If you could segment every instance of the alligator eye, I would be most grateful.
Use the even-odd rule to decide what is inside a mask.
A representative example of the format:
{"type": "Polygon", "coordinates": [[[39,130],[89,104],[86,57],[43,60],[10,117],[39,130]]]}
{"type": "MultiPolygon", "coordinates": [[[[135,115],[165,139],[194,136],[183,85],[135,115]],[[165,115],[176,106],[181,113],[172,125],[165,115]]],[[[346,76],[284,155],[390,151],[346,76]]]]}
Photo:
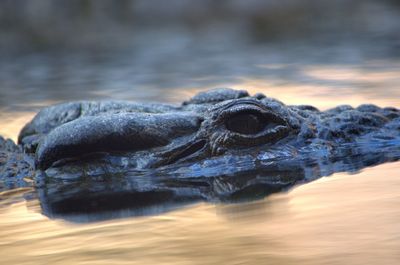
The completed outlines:
{"type": "Polygon", "coordinates": [[[226,128],[231,131],[242,134],[256,134],[260,132],[264,129],[266,124],[265,121],[264,117],[260,114],[252,113],[239,113],[229,118],[226,122],[226,128]]]}

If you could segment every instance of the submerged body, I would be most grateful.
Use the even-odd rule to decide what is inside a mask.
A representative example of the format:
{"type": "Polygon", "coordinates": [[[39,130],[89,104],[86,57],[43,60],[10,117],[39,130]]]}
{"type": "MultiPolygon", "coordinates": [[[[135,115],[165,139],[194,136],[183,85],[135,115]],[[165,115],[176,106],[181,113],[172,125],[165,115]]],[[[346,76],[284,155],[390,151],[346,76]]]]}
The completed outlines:
{"type": "Polygon", "coordinates": [[[141,104],[117,101],[93,102],[86,101],[61,104],[43,109],[20,133],[18,145],[0,138],[0,178],[11,187],[25,184],[24,179],[35,179],[37,188],[46,188],[46,193],[63,194],[60,190],[65,190],[65,179],[74,184],[75,188],[69,189],[67,197],[77,199],[89,190],[98,199],[98,194],[106,194],[109,202],[117,190],[119,194],[135,194],[129,201],[135,201],[139,190],[141,201],[152,201],[156,197],[161,200],[183,198],[215,200],[222,200],[240,197],[262,196],[276,190],[301,182],[305,182],[338,171],[352,171],[371,165],[398,159],[400,143],[400,111],[395,108],[380,108],[373,105],[362,105],[356,108],[344,105],[327,111],[321,111],[311,106],[288,106],[277,100],[258,94],[251,96],[244,90],[218,89],[200,93],[179,106],[160,104],[141,104]],[[83,178],[86,182],[85,189],[77,188],[75,183],[82,183],[83,178]],[[314,172],[317,164],[320,172],[314,172]],[[55,180],[63,180],[63,186],[55,180]]]}

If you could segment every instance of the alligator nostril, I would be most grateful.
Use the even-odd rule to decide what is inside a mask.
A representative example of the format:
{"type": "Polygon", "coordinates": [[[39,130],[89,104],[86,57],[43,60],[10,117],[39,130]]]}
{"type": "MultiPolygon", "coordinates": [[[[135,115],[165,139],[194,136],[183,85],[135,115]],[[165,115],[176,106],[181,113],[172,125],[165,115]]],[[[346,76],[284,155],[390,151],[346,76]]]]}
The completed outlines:
{"type": "Polygon", "coordinates": [[[203,117],[199,117],[197,118],[198,126],[199,126],[203,123],[205,119],[203,117]]]}

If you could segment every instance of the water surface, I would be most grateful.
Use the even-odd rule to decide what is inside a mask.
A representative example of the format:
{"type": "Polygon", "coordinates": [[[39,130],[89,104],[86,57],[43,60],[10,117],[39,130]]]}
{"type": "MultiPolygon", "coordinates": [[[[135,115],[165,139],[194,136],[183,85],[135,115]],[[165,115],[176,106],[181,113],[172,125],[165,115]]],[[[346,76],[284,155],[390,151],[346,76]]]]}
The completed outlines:
{"type": "Polygon", "coordinates": [[[398,250],[400,246],[400,212],[397,207],[399,199],[399,163],[391,163],[367,169],[358,174],[336,174],[296,188],[288,192],[272,195],[265,199],[248,203],[232,204],[210,204],[200,203],[157,216],[119,219],[108,221],[85,224],[76,224],[60,220],[50,220],[41,214],[39,202],[35,200],[27,202],[21,199],[21,195],[30,193],[31,189],[23,189],[1,194],[0,227],[0,261],[4,264],[106,264],[112,262],[118,264],[276,264],[397,264],[400,258],[398,250]]]}

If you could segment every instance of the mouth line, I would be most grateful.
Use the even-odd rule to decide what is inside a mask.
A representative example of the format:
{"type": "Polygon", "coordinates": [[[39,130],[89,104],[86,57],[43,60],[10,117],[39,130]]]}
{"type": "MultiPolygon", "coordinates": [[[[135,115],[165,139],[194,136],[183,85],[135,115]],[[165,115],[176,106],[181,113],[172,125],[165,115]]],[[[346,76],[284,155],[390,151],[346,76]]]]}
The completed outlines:
{"type": "Polygon", "coordinates": [[[198,140],[193,142],[189,142],[189,144],[186,144],[178,147],[163,154],[164,157],[166,157],[166,161],[163,162],[164,165],[168,165],[173,164],[177,162],[186,158],[189,158],[195,154],[199,152],[205,148],[207,143],[205,139],[200,139],[198,140]]]}
{"type": "MultiPolygon", "coordinates": [[[[163,152],[159,149],[158,151],[154,150],[156,152],[162,152],[154,158],[159,161],[154,160],[148,164],[144,168],[156,168],[162,166],[167,166],[186,159],[197,157],[195,154],[199,153],[206,148],[207,142],[205,139],[199,139],[197,140],[189,141],[184,144],[169,150],[163,152]]],[[[74,166],[79,165],[92,164],[97,161],[101,164],[105,162],[109,164],[113,157],[123,157],[128,156],[132,159],[136,160],[137,156],[136,155],[140,156],[143,151],[132,152],[116,151],[101,151],[95,152],[85,153],[81,155],[72,157],[64,158],[54,161],[48,169],[53,168],[62,168],[69,165],[74,166]]],[[[144,169],[136,163],[132,163],[132,166],[136,169],[144,169]]],[[[119,163],[113,165],[119,167],[119,163]]]]}

